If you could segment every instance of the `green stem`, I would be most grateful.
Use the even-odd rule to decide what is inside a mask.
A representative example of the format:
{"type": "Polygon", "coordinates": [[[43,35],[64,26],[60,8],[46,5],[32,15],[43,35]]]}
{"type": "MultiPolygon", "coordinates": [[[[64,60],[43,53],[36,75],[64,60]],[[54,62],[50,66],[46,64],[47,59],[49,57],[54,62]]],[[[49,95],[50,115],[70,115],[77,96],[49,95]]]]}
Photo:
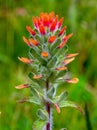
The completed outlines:
{"type": "Polygon", "coordinates": [[[87,130],[92,130],[92,126],[90,121],[90,117],[88,109],[88,106],[86,102],[85,104],[85,109],[84,107],[85,111],[85,116],[87,128],[87,130]]]}

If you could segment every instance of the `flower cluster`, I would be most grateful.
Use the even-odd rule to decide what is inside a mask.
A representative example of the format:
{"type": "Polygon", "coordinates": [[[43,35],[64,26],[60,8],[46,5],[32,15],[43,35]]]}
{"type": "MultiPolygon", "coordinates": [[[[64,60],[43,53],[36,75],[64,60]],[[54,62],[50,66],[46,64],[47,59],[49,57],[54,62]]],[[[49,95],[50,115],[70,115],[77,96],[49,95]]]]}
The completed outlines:
{"type": "MultiPolygon", "coordinates": [[[[41,13],[39,17],[32,17],[32,21],[33,21],[34,26],[32,29],[30,26],[26,26],[27,31],[31,34],[30,35],[29,39],[23,36],[23,39],[25,43],[29,46],[29,58],[23,57],[18,57],[19,60],[27,64],[30,64],[32,68],[32,71],[29,75],[30,80],[31,78],[32,84],[23,84],[15,87],[18,89],[29,88],[31,89],[32,97],[31,97],[27,99],[23,99],[23,102],[26,101],[34,103],[43,107],[44,109],[44,110],[39,111],[40,116],[39,114],[38,116],[42,118],[43,114],[45,113],[45,116],[50,113],[50,108],[56,108],[57,112],[60,113],[60,108],[68,106],[76,108],[80,109],[79,108],[79,107],[70,101],[66,101],[67,93],[66,91],[62,92],[58,97],[56,94],[56,88],[58,87],[59,83],[65,82],[74,84],[78,82],[78,78],[74,78],[70,77],[71,78],[66,77],[66,72],[67,74],[68,69],[67,65],[73,61],[78,54],[79,53],[67,54],[66,53],[68,49],[67,42],[71,37],[73,33],[66,35],[66,31],[67,27],[65,26],[62,27],[63,22],[64,18],[59,19],[58,17],[59,16],[54,14],[54,12],[50,12],[52,13],[41,13]],[[43,111],[45,111],[45,106],[46,106],[47,113],[43,111]]],[[[48,121],[48,117],[47,115],[47,119],[48,121]]]]}

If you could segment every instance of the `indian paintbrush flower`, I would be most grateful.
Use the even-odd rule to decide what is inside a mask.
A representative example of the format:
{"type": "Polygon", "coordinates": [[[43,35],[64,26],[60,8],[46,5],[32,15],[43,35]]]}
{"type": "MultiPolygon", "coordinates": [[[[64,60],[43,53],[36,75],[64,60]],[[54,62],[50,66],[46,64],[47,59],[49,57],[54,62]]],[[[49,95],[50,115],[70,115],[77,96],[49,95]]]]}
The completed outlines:
{"type": "Polygon", "coordinates": [[[65,74],[66,75],[68,71],[67,65],[73,61],[78,54],[79,53],[68,54],[66,53],[68,48],[67,41],[71,38],[72,34],[73,33],[66,35],[66,31],[67,27],[66,26],[62,27],[63,22],[64,18],[59,19],[58,15],[55,15],[54,12],[50,12],[52,13],[41,13],[39,17],[32,17],[32,19],[34,26],[33,28],[27,25],[26,28],[30,35],[31,36],[27,39],[24,35],[23,37],[23,41],[28,45],[29,49],[29,58],[22,57],[18,57],[19,60],[25,63],[30,65],[31,63],[32,71],[30,74],[29,72],[29,78],[30,78],[32,82],[29,86],[29,84],[23,84],[15,87],[18,89],[29,88],[33,97],[29,97],[31,98],[21,100],[18,102],[29,102],[37,104],[41,109],[38,110],[37,115],[40,119],[34,123],[33,126],[33,130],[52,130],[52,109],[54,109],[54,107],[59,114],[61,112],[61,108],[66,107],[73,107],[81,111],[80,107],[71,101],[67,101],[67,97],[68,95],[67,91],[62,92],[61,94],[57,96],[56,92],[59,85],[62,81],[65,85],[65,82],[70,83],[74,83],[72,84],[78,83],[78,78],[66,78],[65,74]]]}

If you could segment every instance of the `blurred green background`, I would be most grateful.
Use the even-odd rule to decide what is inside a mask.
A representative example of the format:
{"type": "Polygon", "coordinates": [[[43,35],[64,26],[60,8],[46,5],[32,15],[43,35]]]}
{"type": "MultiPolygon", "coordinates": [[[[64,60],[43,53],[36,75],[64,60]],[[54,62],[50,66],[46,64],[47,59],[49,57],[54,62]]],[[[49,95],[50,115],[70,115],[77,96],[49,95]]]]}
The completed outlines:
{"type": "Polygon", "coordinates": [[[28,47],[25,44],[22,39],[23,35],[27,37],[29,35],[25,28],[26,24],[32,26],[32,16],[38,16],[42,12],[49,12],[53,11],[61,17],[63,16],[65,20],[64,21],[64,25],[67,25],[67,33],[73,32],[73,37],[68,41],[69,49],[68,53],[72,53],[79,52],[80,54],[76,59],[76,60],[69,65],[69,69],[74,77],[79,77],[80,81],[77,85],[69,85],[65,84],[64,86],[60,86],[59,89],[60,92],[66,89],[69,91],[69,95],[68,99],[76,102],[84,108],[85,112],[85,116],[81,115],[78,111],[70,108],[66,108],[62,109],[61,114],[57,114],[55,110],[54,114],[54,118],[53,116],[54,122],[54,130],[58,130],[65,127],[69,130],[97,130],[97,56],[97,0],[4,0],[0,0],[0,113],[1,111],[0,118],[0,130],[31,130],[32,124],[37,118],[35,113],[37,106],[27,103],[22,104],[18,104],[16,101],[21,98],[29,95],[29,90],[23,90],[17,91],[14,86],[24,83],[30,82],[27,76],[31,69],[29,66],[25,65],[18,61],[17,56],[27,56],[28,47]]]}

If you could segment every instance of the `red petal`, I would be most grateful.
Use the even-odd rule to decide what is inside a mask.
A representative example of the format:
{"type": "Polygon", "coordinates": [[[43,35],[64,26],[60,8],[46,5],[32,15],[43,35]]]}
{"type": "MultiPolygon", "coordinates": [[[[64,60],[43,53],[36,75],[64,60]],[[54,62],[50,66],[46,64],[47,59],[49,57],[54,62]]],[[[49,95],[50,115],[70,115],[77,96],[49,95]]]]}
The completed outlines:
{"type": "Polygon", "coordinates": [[[45,27],[46,25],[48,28],[49,24],[49,18],[48,14],[45,14],[43,19],[43,23],[45,27]]]}
{"type": "Polygon", "coordinates": [[[63,16],[59,21],[58,24],[58,28],[60,28],[64,20],[63,16]]]}
{"type": "Polygon", "coordinates": [[[39,26],[39,30],[41,34],[41,35],[45,35],[46,34],[45,29],[46,28],[42,25],[39,26]]]}
{"type": "Polygon", "coordinates": [[[30,40],[30,44],[37,46],[39,45],[39,42],[38,41],[31,38],[30,38],[29,42],[30,40]]]}
{"type": "Polygon", "coordinates": [[[50,12],[52,13],[49,13],[49,23],[51,24],[54,18],[54,14],[55,16],[54,12],[50,12]]]}
{"type": "Polygon", "coordinates": [[[56,27],[57,23],[57,22],[58,21],[54,20],[51,25],[50,27],[50,31],[54,31],[56,27]]]}
{"type": "Polygon", "coordinates": [[[63,37],[62,41],[64,41],[57,47],[60,48],[64,47],[64,46],[69,38],[73,35],[72,33],[68,35],[63,37]]]}
{"type": "Polygon", "coordinates": [[[33,17],[32,16],[32,20],[33,22],[35,27],[37,28],[38,26],[38,22],[37,18],[33,17]]]}
{"type": "Polygon", "coordinates": [[[49,43],[53,43],[55,41],[56,37],[57,36],[50,36],[48,40],[49,43]]]}
{"type": "Polygon", "coordinates": [[[40,18],[37,18],[37,22],[38,28],[42,23],[42,22],[40,18]]]}
{"type": "Polygon", "coordinates": [[[26,28],[30,34],[32,34],[34,37],[35,33],[31,28],[30,26],[26,26],[26,28]]]}
{"type": "Polygon", "coordinates": [[[68,35],[63,37],[62,41],[66,41],[70,38],[71,38],[73,34],[72,33],[68,35]]]}
{"type": "Polygon", "coordinates": [[[63,34],[67,27],[65,26],[64,26],[59,33],[58,37],[59,36],[61,36],[63,34]]]}
{"type": "Polygon", "coordinates": [[[31,46],[29,40],[27,39],[23,36],[23,41],[29,46],[31,46]]]}
{"type": "Polygon", "coordinates": [[[64,47],[67,41],[60,43],[60,45],[58,47],[59,49],[64,47]]]}
{"type": "Polygon", "coordinates": [[[49,53],[47,52],[42,52],[41,54],[42,56],[47,58],[49,55],[49,53]]]}

